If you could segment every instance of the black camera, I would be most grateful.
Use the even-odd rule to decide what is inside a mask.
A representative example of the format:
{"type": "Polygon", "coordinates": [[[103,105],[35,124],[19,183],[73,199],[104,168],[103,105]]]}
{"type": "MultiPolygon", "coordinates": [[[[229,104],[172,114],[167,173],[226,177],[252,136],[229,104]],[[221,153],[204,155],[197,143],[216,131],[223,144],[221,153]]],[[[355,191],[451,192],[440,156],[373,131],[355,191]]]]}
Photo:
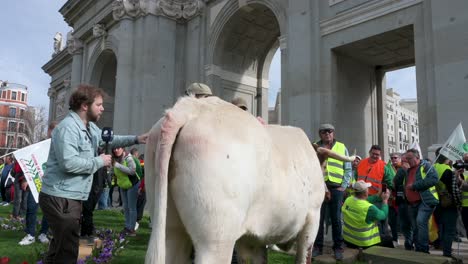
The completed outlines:
{"type": "Polygon", "coordinates": [[[463,169],[468,170],[468,163],[466,162],[460,161],[458,161],[453,164],[453,168],[457,169],[455,170],[463,169]]]}

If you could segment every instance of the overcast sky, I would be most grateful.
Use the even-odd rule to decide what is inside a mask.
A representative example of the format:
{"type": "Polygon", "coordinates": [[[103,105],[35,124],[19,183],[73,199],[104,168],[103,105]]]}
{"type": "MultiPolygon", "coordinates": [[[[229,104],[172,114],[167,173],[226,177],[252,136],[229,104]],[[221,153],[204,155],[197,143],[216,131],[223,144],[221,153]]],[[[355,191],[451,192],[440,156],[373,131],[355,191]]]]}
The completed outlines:
{"type": "MultiPolygon", "coordinates": [[[[56,32],[62,32],[64,44],[66,39],[66,34],[70,29],[58,11],[67,0],[3,0],[1,4],[2,18],[0,29],[2,40],[0,46],[0,80],[23,84],[28,86],[29,99],[28,103],[33,106],[45,106],[48,110],[49,100],[46,92],[50,85],[50,76],[43,72],[41,67],[50,60],[53,50],[53,38],[56,32]]],[[[387,87],[395,88],[403,98],[416,98],[416,87],[414,66],[400,71],[387,74],[387,87]]],[[[274,58],[271,68],[270,81],[269,104],[274,105],[276,94],[281,82],[280,69],[280,59],[277,52],[274,58]]]]}

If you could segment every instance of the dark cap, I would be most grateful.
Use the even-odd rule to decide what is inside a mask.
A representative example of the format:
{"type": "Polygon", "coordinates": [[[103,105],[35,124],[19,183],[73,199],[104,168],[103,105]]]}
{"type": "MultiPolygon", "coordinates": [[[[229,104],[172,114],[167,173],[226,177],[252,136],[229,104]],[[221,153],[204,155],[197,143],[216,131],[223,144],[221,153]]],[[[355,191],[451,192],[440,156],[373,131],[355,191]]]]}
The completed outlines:
{"type": "Polygon", "coordinates": [[[331,124],[325,123],[327,124],[321,124],[319,128],[319,131],[326,130],[335,130],[334,126],[331,124]]]}

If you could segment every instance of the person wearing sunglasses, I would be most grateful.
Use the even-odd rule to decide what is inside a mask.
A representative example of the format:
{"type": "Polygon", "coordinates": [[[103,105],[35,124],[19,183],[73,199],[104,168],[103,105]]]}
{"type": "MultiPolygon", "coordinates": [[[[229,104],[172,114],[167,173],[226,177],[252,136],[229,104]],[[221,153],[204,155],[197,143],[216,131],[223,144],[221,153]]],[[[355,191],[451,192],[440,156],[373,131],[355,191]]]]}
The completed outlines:
{"type": "MultiPolygon", "coordinates": [[[[325,211],[327,207],[330,214],[332,226],[333,248],[336,260],[343,260],[343,246],[342,223],[342,214],[341,207],[343,200],[345,191],[348,186],[352,176],[352,167],[351,162],[344,162],[329,157],[327,159],[324,174],[324,179],[329,193],[328,198],[322,203],[319,230],[313,246],[312,256],[316,257],[323,254],[324,231],[325,211]]],[[[330,149],[342,155],[349,156],[348,151],[345,145],[335,139],[335,127],[331,124],[323,124],[319,126],[319,132],[320,140],[316,144],[320,147],[330,149]]]]}

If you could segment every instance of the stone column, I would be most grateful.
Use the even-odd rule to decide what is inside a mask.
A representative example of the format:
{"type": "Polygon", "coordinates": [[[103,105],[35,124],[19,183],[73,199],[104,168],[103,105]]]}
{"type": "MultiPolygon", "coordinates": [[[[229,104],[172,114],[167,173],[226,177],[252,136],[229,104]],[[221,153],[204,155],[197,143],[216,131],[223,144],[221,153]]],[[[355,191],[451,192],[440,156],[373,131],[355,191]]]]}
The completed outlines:
{"type": "Polygon", "coordinates": [[[48,113],[49,113],[48,123],[56,119],[55,105],[56,103],[56,91],[54,88],[50,87],[48,90],[47,94],[50,99],[49,104],[49,109],[48,113]]]}
{"type": "MultiPolygon", "coordinates": [[[[67,52],[73,56],[72,61],[72,66],[71,81],[70,85],[71,89],[72,90],[77,87],[77,85],[81,83],[82,72],[83,62],[83,44],[81,40],[77,39],[72,35],[74,33],[70,32],[68,35],[67,44],[67,52]]],[[[67,101],[71,92],[71,91],[68,91],[67,94],[67,101]]]]}
{"type": "Polygon", "coordinates": [[[184,63],[186,59],[183,46],[178,45],[179,38],[185,37],[179,33],[185,31],[180,28],[186,26],[186,22],[198,15],[203,5],[200,1],[139,0],[131,1],[116,0],[113,5],[113,18],[119,21],[119,28],[118,33],[119,45],[117,57],[117,71],[115,104],[116,114],[114,120],[114,129],[120,133],[139,133],[149,130],[153,124],[161,118],[164,110],[172,106],[179,96],[184,77],[182,67],[177,67],[177,63],[184,63]],[[126,105],[128,110],[124,113],[118,111],[120,105],[126,105]]]}
{"type": "Polygon", "coordinates": [[[468,47],[466,43],[466,35],[462,34],[468,26],[468,22],[465,18],[468,11],[468,2],[461,0],[451,1],[449,5],[442,1],[429,0],[423,2],[424,7],[419,22],[415,27],[415,42],[416,60],[419,124],[421,133],[420,138],[423,155],[428,150],[434,150],[446,141],[460,121],[463,125],[466,133],[468,126],[468,119],[466,101],[468,97],[468,71],[468,47]]]}

